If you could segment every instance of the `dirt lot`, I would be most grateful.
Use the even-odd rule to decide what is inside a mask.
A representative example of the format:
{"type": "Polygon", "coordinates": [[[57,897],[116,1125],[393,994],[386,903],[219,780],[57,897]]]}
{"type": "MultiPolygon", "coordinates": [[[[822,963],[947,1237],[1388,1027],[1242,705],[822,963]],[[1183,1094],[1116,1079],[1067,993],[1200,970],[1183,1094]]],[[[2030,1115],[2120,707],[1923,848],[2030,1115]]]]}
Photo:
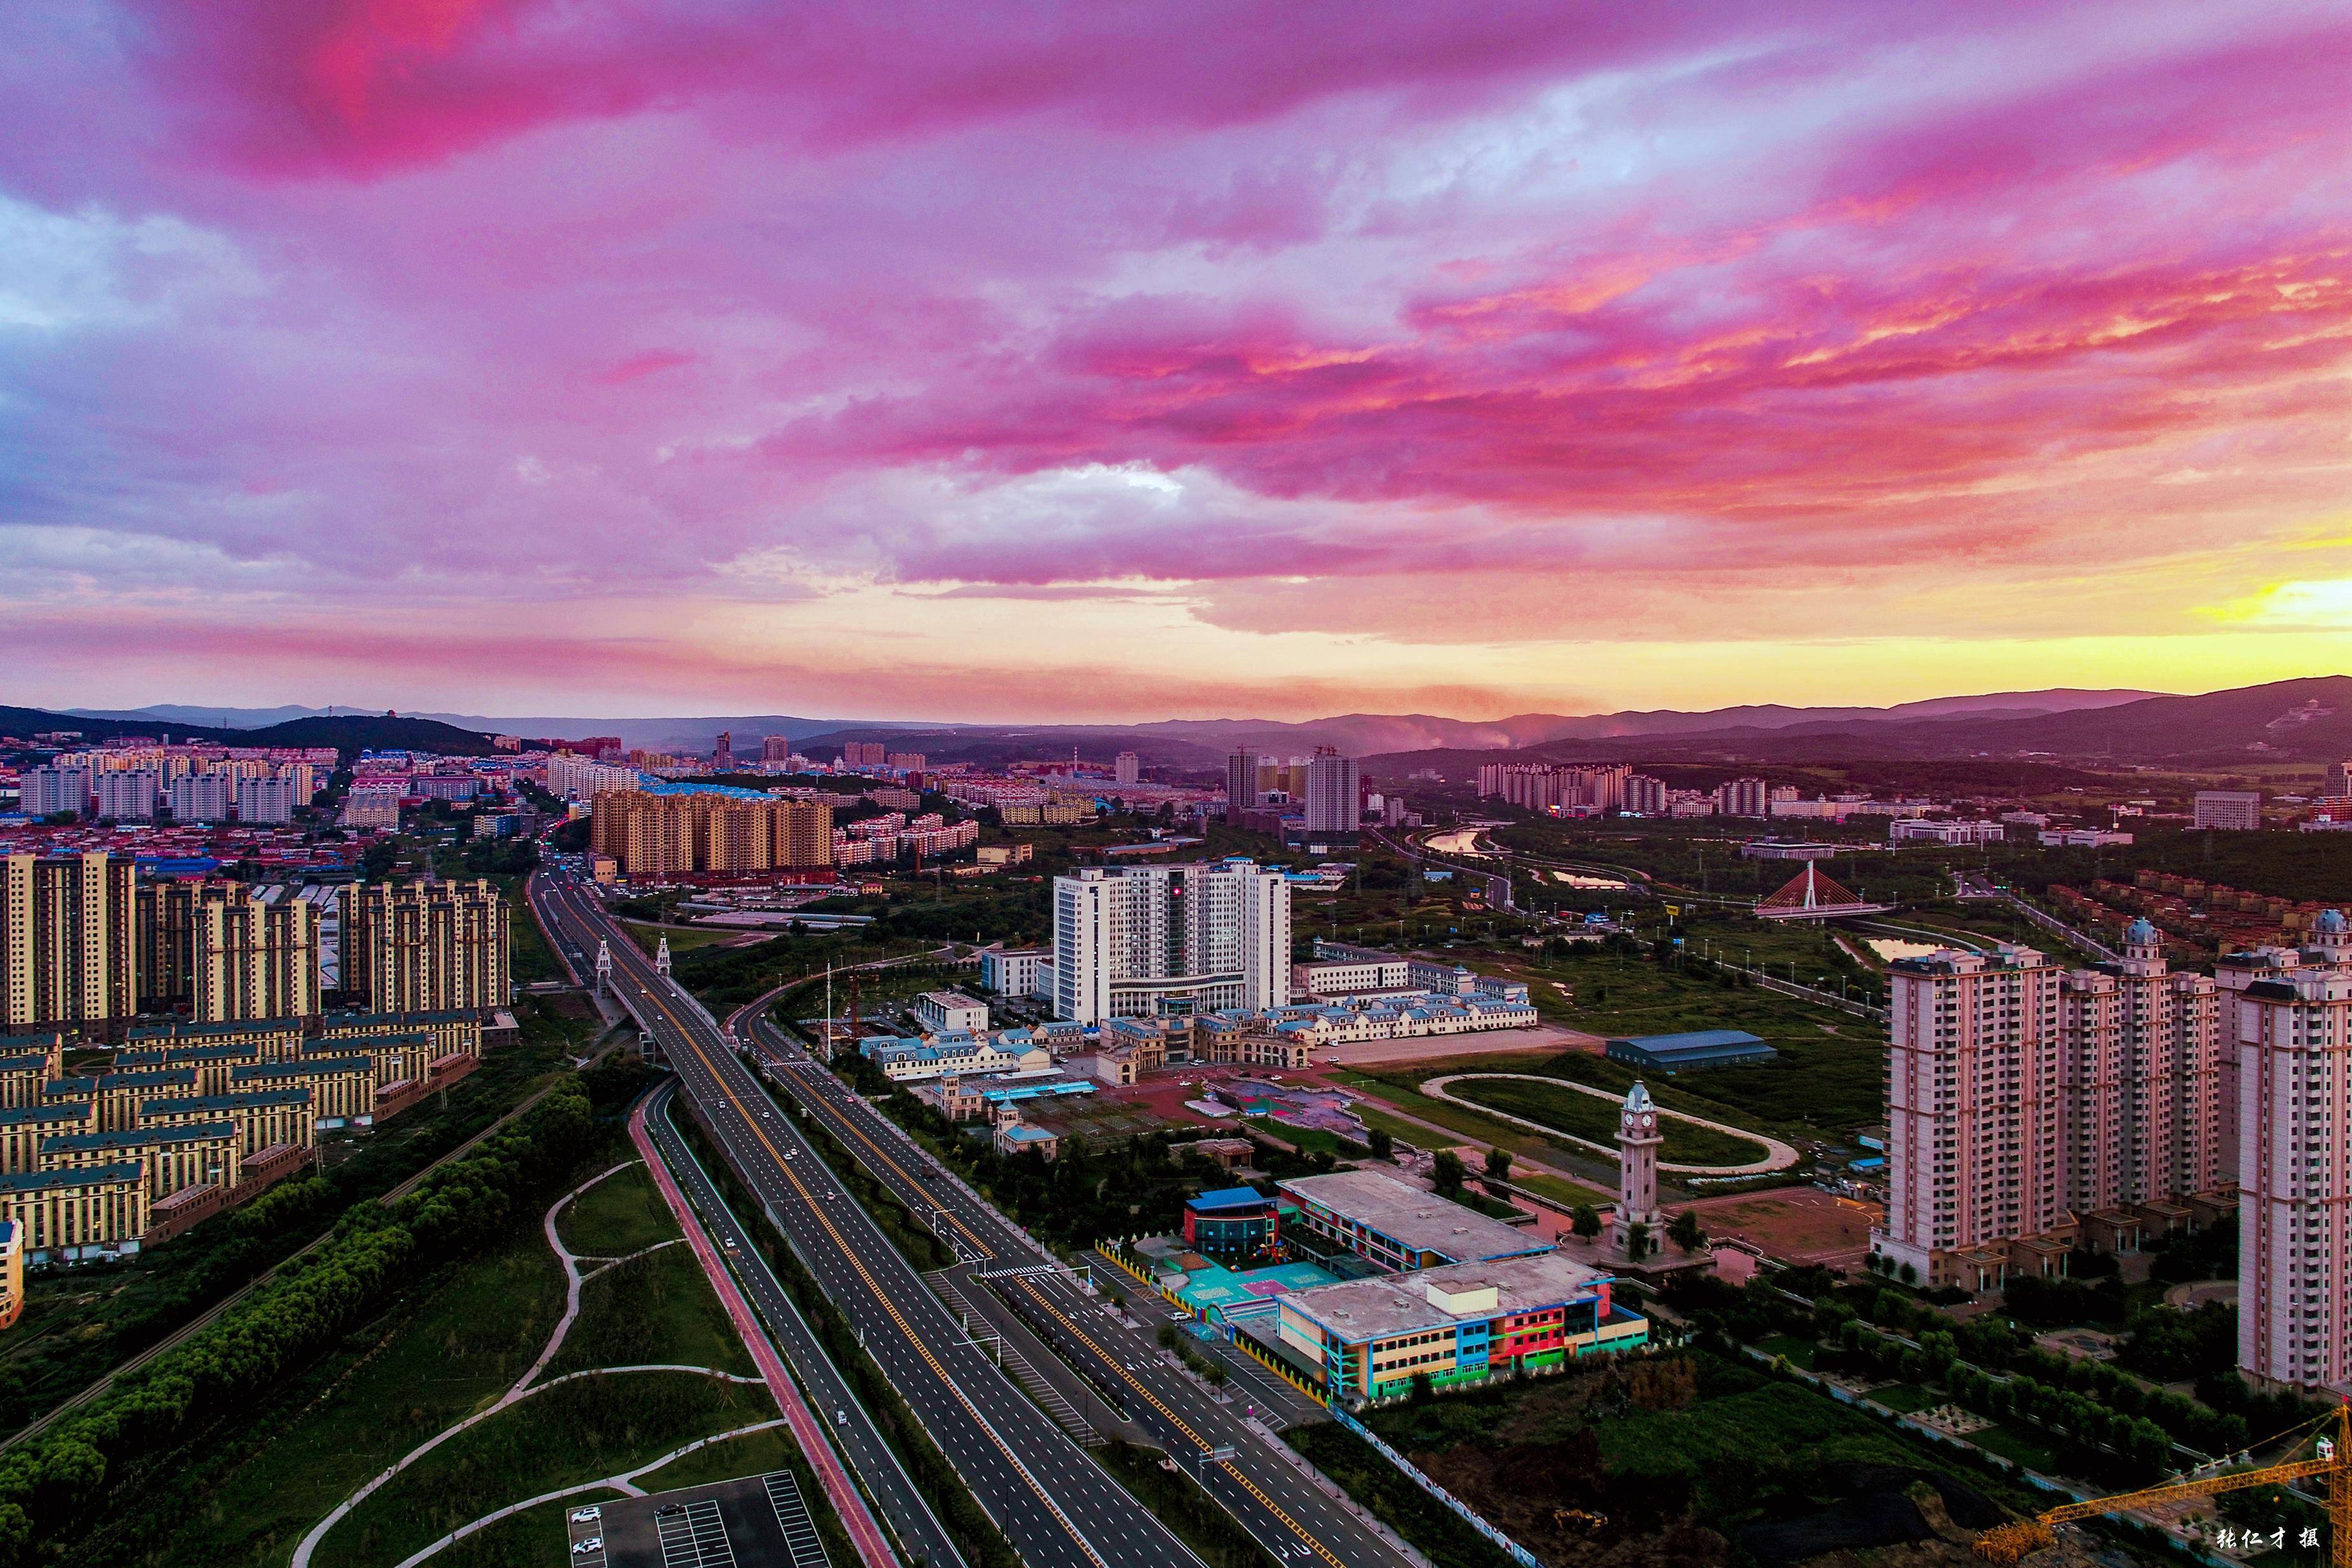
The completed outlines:
{"type": "Polygon", "coordinates": [[[1555,1055],[1574,1049],[1599,1054],[1604,1046],[1603,1037],[1556,1025],[1540,1025],[1531,1028],[1484,1031],[1471,1034],[1360,1042],[1334,1046],[1317,1058],[1343,1066],[1366,1066],[1423,1061],[1441,1065],[1460,1057],[1488,1056],[1555,1055]]]}
{"type": "Polygon", "coordinates": [[[1773,1258],[1795,1264],[1819,1264],[1840,1268],[1858,1268],[1869,1251],[1868,1229],[1883,1216],[1878,1205],[1841,1198],[1811,1187],[1793,1187],[1698,1200],[1694,1205],[1709,1235],[1736,1237],[1750,1242],[1773,1258]]]}

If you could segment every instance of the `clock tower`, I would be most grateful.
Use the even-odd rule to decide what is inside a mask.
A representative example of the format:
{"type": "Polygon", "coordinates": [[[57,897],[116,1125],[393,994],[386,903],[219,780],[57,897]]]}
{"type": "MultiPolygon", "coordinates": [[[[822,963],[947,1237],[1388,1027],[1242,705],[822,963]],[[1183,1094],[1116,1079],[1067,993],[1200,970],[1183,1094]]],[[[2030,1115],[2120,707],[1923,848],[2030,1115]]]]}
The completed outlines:
{"type": "Polygon", "coordinates": [[[1630,1232],[1634,1224],[1647,1226],[1648,1251],[1654,1253],[1664,1244],[1663,1223],[1657,1206],[1657,1157],[1663,1140],[1658,1129],[1658,1113],[1643,1085],[1637,1080],[1625,1097],[1617,1140],[1621,1155],[1620,1195],[1611,1232],[1611,1241],[1617,1253],[1631,1258],[1630,1232]]]}

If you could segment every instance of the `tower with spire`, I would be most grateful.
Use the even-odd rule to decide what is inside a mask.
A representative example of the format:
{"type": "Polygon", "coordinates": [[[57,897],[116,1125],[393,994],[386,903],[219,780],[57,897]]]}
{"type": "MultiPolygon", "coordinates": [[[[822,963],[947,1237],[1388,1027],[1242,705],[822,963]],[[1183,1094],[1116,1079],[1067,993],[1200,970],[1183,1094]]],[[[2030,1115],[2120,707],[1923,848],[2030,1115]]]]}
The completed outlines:
{"type": "Polygon", "coordinates": [[[1658,1112],[1643,1084],[1637,1080],[1628,1092],[1622,1107],[1617,1141],[1620,1151],[1620,1194],[1611,1231],[1612,1245],[1618,1254],[1633,1259],[1632,1229],[1636,1225],[1645,1226],[1649,1250],[1654,1251],[1663,1241],[1662,1217],[1657,1208],[1657,1159],[1663,1138],[1658,1130],[1658,1112]]]}

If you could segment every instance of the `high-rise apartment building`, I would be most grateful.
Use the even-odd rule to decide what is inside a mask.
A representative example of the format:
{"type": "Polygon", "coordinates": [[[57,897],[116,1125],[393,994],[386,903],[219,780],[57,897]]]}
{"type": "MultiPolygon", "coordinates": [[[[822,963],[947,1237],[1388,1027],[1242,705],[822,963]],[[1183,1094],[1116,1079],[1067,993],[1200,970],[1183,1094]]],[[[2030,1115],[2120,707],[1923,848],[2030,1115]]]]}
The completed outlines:
{"type": "Polygon", "coordinates": [[[1140,760],[1139,754],[1132,751],[1123,751],[1116,754],[1114,764],[1115,781],[1125,785],[1140,782],[1140,760]]]}
{"type": "Polygon", "coordinates": [[[92,851],[74,856],[39,857],[25,852],[0,858],[0,1032],[43,1025],[102,1025],[136,1012],[135,866],[130,858],[92,851]]]}
{"type": "Polygon", "coordinates": [[[1318,745],[1308,764],[1305,802],[1306,829],[1310,834],[1352,835],[1359,827],[1361,811],[1359,764],[1354,758],[1343,756],[1333,747],[1318,745]]]}
{"type": "Polygon", "coordinates": [[[2270,954],[2276,962],[2258,967],[2243,959],[2224,965],[2239,1083],[2236,1131],[2240,1233],[2239,1343],[2241,1370],[2260,1386],[2318,1393],[2352,1384],[2352,931],[2340,910],[2320,913],[2305,952],[2270,954]]]}
{"type": "Polygon", "coordinates": [[[884,759],[884,764],[893,770],[908,773],[919,773],[926,768],[928,761],[927,753],[908,752],[887,752],[884,759]]]}
{"type": "Polygon", "coordinates": [[[852,768],[886,765],[887,748],[885,742],[851,741],[843,744],[842,765],[852,768]]]}
{"type": "Polygon", "coordinates": [[[236,787],[236,816],[241,824],[256,826],[282,826],[291,823],[297,805],[307,803],[307,795],[298,797],[295,779],[282,774],[274,777],[239,779],[236,787]]]}
{"type": "Polygon", "coordinates": [[[341,962],[339,978],[344,997],[366,1011],[392,1013],[501,1008],[510,1004],[509,915],[505,900],[493,883],[481,879],[471,882],[381,882],[352,884],[339,890],[341,962]]]}
{"type": "Polygon", "coordinates": [[[231,885],[198,900],[194,910],[191,963],[192,1013],[194,1023],[221,1023],[313,1016],[322,1012],[320,974],[320,912],[318,904],[292,899],[267,901],[251,889],[231,885]]]}
{"type": "Polygon", "coordinates": [[[547,787],[550,793],[566,799],[591,799],[601,794],[640,788],[644,779],[636,768],[599,762],[582,755],[559,752],[550,757],[547,763],[547,787]]]}
{"type": "Polygon", "coordinates": [[[1535,811],[1598,813],[1627,808],[1625,789],[1632,772],[1627,764],[1538,764],[1486,763],[1479,768],[1479,792],[1482,797],[1496,798],[1535,811]]]}
{"type": "Polygon", "coordinates": [[[2239,831],[2252,831],[2261,828],[2262,796],[2259,791],[2200,790],[2193,796],[2193,822],[2196,828],[2239,831]]]}
{"type": "Polygon", "coordinates": [[[1718,815],[1761,818],[1769,816],[1770,790],[1766,781],[1753,777],[1742,777],[1724,782],[1714,792],[1716,809],[1718,815]]]}
{"type": "Polygon", "coordinates": [[[162,791],[160,773],[151,769],[103,769],[92,775],[91,783],[97,816],[120,822],[152,820],[155,815],[162,791]]]}
{"type": "Polygon", "coordinates": [[[700,875],[737,876],[829,867],[832,863],[832,806],[827,803],[781,798],[750,791],[713,789],[659,793],[639,790],[601,794],[594,798],[591,832],[593,849],[613,857],[621,871],[636,879],[700,875]]]}
{"type": "Polygon", "coordinates": [[[1628,773],[1623,781],[1622,810],[1644,816],[1663,816],[1668,808],[1668,787],[1663,780],[1646,774],[1628,773]]]}
{"type": "Polygon", "coordinates": [[[762,738],[761,748],[761,759],[763,763],[787,762],[793,753],[792,742],[788,736],[782,735],[769,735],[762,738]]]}
{"type": "Polygon", "coordinates": [[[82,766],[43,766],[24,770],[20,777],[20,808],[26,816],[38,819],[68,811],[79,816],[88,812],[91,803],[91,770],[82,766]]]}
{"type": "Polygon", "coordinates": [[[1054,881],[1054,1003],[1059,1017],[1096,1024],[1109,1018],[1287,1005],[1290,981],[1291,914],[1289,884],[1281,873],[1235,859],[1200,865],[1083,868],[1054,881]]]}
{"type": "Polygon", "coordinates": [[[1885,1225],[1872,1233],[1873,1249],[1929,1281],[1992,1287],[2011,1274],[2055,1272],[2087,1227],[2113,1236],[2137,1232],[2142,1208],[2223,1189],[2221,1074],[2216,985],[2209,977],[2168,972],[2155,927],[2138,921],[2127,933],[2123,962],[2068,971],[2032,949],[2005,945],[1992,954],[1947,952],[1893,963],[1887,1090],[1889,1190],[1885,1225]]]}
{"type": "Polygon", "coordinates": [[[1227,801],[1226,815],[1229,822],[1238,822],[1243,814],[1256,808],[1262,801],[1257,786],[1258,757],[1253,751],[1241,747],[1230,754],[1227,764],[1227,801]]]}
{"type": "Polygon", "coordinates": [[[225,770],[189,774],[174,779],[169,790],[173,817],[181,822],[221,823],[228,820],[236,805],[237,780],[225,770]]]}

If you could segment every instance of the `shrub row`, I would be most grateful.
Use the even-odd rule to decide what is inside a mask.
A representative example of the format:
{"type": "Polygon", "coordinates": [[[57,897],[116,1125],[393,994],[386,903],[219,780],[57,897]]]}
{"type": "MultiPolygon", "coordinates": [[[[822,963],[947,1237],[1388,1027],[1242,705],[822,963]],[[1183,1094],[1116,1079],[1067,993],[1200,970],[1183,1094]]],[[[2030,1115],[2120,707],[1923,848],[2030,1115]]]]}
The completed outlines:
{"type": "Polygon", "coordinates": [[[145,1468],[160,1466],[199,1434],[295,1373],[419,1278],[419,1263],[470,1255],[500,1234],[519,1203],[570,1172],[592,1138],[590,1100],[581,1087],[567,1081],[465,1159],[436,1171],[392,1205],[362,1204],[345,1212],[326,1245],[185,1342],[163,1354],[36,1438],[0,1456],[0,1564],[18,1565],[67,1543],[100,1516],[109,1497],[145,1468]]]}

